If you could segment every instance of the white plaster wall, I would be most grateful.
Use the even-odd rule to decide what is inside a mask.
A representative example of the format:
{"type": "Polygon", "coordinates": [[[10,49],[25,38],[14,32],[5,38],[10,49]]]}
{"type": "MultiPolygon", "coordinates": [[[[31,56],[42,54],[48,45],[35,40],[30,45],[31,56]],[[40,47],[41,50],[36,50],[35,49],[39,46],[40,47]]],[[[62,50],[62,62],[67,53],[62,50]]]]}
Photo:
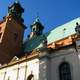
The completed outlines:
{"type": "Polygon", "coordinates": [[[39,80],[39,60],[38,59],[34,59],[32,60],[31,60],[27,62],[26,61],[22,63],[18,64],[8,67],[1,69],[0,70],[0,80],[27,80],[27,78],[31,73],[31,71],[34,76],[34,80],[39,80]]]}
{"type": "Polygon", "coordinates": [[[34,76],[34,80],[39,80],[39,59],[34,59],[32,60],[27,62],[27,71],[26,75],[27,73],[26,77],[27,77],[32,73],[34,76]]]}
{"type": "Polygon", "coordinates": [[[34,76],[34,80],[60,80],[59,77],[59,65],[64,61],[65,61],[69,62],[71,70],[71,72],[72,80],[80,80],[80,59],[78,57],[77,51],[76,53],[74,50],[66,49],[68,50],[64,49],[66,50],[62,50],[51,53],[48,57],[46,54],[47,54],[47,51],[45,55],[38,59],[38,58],[28,61],[26,61],[22,63],[18,64],[8,67],[1,69],[0,70],[0,80],[8,80],[8,76],[10,79],[11,80],[27,80],[27,77],[32,73],[34,76]]]}
{"type": "Polygon", "coordinates": [[[5,69],[1,69],[0,72],[0,80],[4,80],[5,74],[5,69]]]}
{"type": "Polygon", "coordinates": [[[8,80],[8,79],[12,80],[16,80],[17,76],[17,73],[18,65],[13,65],[15,66],[7,67],[5,71],[5,73],[6,71],[5,78],[4,80],[8,80]]]}
{"type": "Polygon", "coordinates": [[[60,80],[59,77],[59,66],[61,63],[61,62],[65,61],[69,62],[71,70],[71,72],[72,80],[80,80],[80,70],[79,59],[76,52],[72,51],[68,52],[70,51],[64,50],[66,51],[59,52],[61,53],[57,52],[54,54],[53,52],[53,55],[51,59],[51,80],[54,80],[52,79],[56,80],[60,80]]]}

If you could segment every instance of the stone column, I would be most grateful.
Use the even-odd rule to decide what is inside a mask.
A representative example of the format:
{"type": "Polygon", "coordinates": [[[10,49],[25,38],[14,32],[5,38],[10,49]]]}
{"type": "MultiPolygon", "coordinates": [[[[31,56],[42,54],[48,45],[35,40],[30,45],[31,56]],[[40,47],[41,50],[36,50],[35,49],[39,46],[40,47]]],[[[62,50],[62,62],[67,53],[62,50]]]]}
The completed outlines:
{"type": "Polygon", "coordinates": [[[50,61],[50,57],[48,53],[48,50],[46,49],[43,50],[45,51],[41,51],[39,55],[39,80],[51,80],[50,77],[50,71],[51,73],[50,68],[51,70],[50,66],[51,68],[50,61]]]}

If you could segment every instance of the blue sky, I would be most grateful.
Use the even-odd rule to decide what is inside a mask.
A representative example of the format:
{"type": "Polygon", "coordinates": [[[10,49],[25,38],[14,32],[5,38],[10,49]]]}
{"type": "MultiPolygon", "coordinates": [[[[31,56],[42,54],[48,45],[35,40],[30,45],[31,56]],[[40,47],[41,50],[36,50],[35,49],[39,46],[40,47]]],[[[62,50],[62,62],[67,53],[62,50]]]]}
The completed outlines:
{"type": "MultiPolygon", "coordinates": [[[[24,24],[28,27],[26,31],[25,30],[24,38],[26,39],[28,34],[30,33],[30,26],[35,20],[38,13],[41,22],[44,26],[45,27],[44,32],[44,33],[49,31],[60,25],[64,24],[69,21],[74,19],[80,16],[80,0],[19,0],[22,6],[24,7],[25,11],[23,15],[24,20],[24,24]]],[[[1,0],[0,3],[0,20],[2,20],[3,16],[7,15],[7,10],[9,5],[13,3],[15,0],[1,0]]]]}

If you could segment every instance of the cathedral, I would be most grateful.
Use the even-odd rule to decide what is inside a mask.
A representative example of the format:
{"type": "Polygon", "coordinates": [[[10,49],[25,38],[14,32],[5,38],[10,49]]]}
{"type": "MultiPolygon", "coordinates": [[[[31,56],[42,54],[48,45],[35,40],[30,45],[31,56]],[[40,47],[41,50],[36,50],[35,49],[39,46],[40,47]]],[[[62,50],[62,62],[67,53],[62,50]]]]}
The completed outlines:
{"type": "Polygon", "coordinates": [[[27,41],[26,39],[23,43],[23,37],[25,29],[27,29],[27,28],[24,24],[24,20],[22,17],[23,12],[24,14],[24,10],[20,3],[17,1],[15,1],[12,5],[8,7],[8,15],[4,17],[2,21],[0,21],[0,80],[79,80],[80,78],[80,17],[75,19],[60,26],[59,26],[52,30],[48,32],[43,34],[44,27],[41,23],[38,17],[36,19],[30,27],[31,29],[31,31],[28,36],[27,41]]]}

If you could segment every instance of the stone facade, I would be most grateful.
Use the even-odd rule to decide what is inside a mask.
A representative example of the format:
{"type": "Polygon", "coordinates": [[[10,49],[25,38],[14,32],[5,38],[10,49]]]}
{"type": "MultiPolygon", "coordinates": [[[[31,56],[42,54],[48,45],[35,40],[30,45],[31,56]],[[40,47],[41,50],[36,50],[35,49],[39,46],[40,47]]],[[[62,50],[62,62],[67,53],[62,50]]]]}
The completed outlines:
{"type": "Polygon", "coordinates": [[[38,52],[37,50],[33,51],[31,55],[26,56],[21,59],[13,61],[8,64],[5,65],[1,67],[0,72],[0,80],[54,80],[52,79],[56,80],[60,80],[59,67],[61,63],[66,62],[70,64],[71,80],[79,80],[80,78],[80,63],[79,52],[79,48],[77,53],[76,48],[75,50],[74,46],[71,45],[71,46],[64,47],[56,51],[55,49],[54,51],[51,49],[40,49],[38,52]],[[29,79],[27,78],[31,75],[33,75],[31,79],[29,79]]]}

